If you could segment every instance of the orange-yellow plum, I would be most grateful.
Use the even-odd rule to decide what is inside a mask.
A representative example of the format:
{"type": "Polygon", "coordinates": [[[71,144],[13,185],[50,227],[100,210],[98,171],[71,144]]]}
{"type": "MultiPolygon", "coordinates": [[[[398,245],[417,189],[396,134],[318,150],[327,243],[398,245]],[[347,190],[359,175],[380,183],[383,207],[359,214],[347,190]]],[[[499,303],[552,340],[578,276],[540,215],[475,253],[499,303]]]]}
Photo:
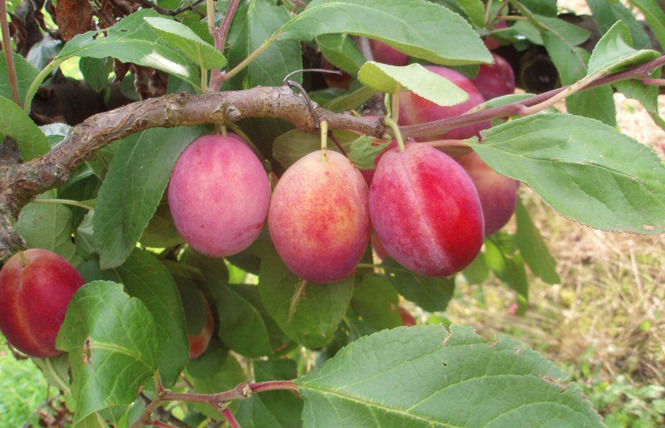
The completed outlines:
{"type": "Polygon", "coordinates": [[[370,223],[368,209],[368,189],[362,175],[347,158],[337,152],[329,151],[325,161],[320,150],[302,157],[286,171],[276,186],[271,203],[268,222],[270,235],[279,254],[288,268],[303,279],[316,283],[327,283],[340,280],[352,274],[368,246],[370,234],[370,223]]]}

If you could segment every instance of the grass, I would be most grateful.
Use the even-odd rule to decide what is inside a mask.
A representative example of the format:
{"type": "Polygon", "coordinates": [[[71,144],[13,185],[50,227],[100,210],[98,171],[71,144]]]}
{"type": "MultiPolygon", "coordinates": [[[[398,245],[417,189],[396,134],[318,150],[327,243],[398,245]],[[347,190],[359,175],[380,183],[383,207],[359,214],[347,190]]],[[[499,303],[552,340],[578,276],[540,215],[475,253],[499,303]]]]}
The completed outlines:
{"type": "Polygon", "coordinates": [[[18,428],[30,423],[37,427],[37,417],[35,411],[47,400],[47,383],[38,368],[30,361],[25,360],[17,361],[9,351],[3,338],[0,342],[0,428],[18,428]]]}

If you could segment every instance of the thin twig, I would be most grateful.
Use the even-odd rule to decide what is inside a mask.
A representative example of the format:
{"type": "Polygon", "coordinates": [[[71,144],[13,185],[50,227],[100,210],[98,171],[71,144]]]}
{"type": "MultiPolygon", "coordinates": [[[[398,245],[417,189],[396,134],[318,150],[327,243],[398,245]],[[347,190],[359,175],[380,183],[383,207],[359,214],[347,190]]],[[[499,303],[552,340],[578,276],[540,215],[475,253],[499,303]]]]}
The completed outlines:
{"type": "Polygon", "coordinates": [[[13,100],[21,107],[21,100],[18,85],[18,81],[13,56],[13,52],[11,48],[11,37],[9,32],[9,28],[7,14],[6,0],[0,0],[0,23],[3,41],[3,48],[5,55],[8,68],[11,88],[13,100]]]}
{"type": "MultiPolygon", "coordinates": [[[[220,27],[212,30],[212,35],[215,43],[215,47],[221,52],[224,52],[226,42],[231,26],[239,5],[239,0],[231,0],[224,18],[220,27]]],[[[224,71],[216,69],[213,69],[211,75],[211,79],[209,91],[214,92],[219,91],[225,80],[224,71]]]]}
{"type": "Polygon", "coordinates": [[[224,418],[229,424],[231,428],[242,428],[242,427],[235,417],[233,413],[230,408],[227,407],[222,410],[221,409],[221,413],[224,418]]]}

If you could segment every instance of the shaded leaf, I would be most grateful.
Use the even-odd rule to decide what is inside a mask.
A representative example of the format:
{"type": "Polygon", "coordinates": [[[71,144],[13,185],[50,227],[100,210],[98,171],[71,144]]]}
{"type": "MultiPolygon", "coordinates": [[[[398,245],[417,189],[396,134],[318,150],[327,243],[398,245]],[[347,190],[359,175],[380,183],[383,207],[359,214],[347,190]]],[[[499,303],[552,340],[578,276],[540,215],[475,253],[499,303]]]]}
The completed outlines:
{"type": "Polygon", "coordinates": [[[641,64],[657,58],[661,55],[655,50],[636,50],[632,48],[632,38],[628,26],[619,21],[608,30],[596,45],[589,60],[588,67],[588,75],[598,74],[596,73],[609,74],[619,72],[626,68],[641,64]]]}
{"type": "MultiPolygon", "coordinates": [[[[57,253],[71,261],[76,249],[71,239],[72,229],[72,212],[67,206],[57,203],[43,203],[33,202],[25,206],[20,212],[17,224],[18,231],[25,240],[29,248],[40,248],[49,250],[57,253]]],[[[55,191],[50,191],[37,198],[55,198],[55,191]]]]}
{"type": "Polygon", "coordinates": [[[551,114],[523,118],[483,131],[484,144],[472,144],[474,149],[488,165],[500,173],[529,184],[546,201],[562,214],[581,222],[600,229],[641,233],[661,233],[665,225],[665,165],[651,149],[597,121],[581,117],[557,114],[551,114]]]}
{"type": "MultiPolygon", "coordinates": [[[[19,93],[22,100],[33,80],[37,77],[39,70],[31,65],[24,57],[14,52],[13,57],[14,65],[16,70],[19,93]]],[[[3,53],[0,57],[0,97],[4,97],[10,100],[12,99],[12,94],[10,82],[9,71],[6,57],[3,53]]]]}
{"type": "Polygon", "coordinates": [[[537,227],[533,223],[528,212],[520,200],[518,200],[516,211],[517,228],[516,239],[516,243],[524,260],[534,274],[549,284],[558,284],[562,281],[556,271],[556,262],[549,251],[545,242],[537,227]]]}
{"type": "Polygon", "coordinates": [[[465,427],[495,427],[514,426],[517,420],[521,426],[542,426],[544,419],[558,426],[602,427],[602,421],[575,384],[569,384],[567,374],[533,351],[508,338],[489,343],[477,335],[468,327],[452,326],[450,332],[440,327],[415,326],[383,331],[357,340],[340,351],[322,367],[297,380],[305,402],[303,417],[305,427],[465,427]]]}
{"type": "Polygon", "coordinates": [[[377,330],[386,329],[397,327],[402,325],[402,320],[399,308],[399,295],[389,280],[385,275],[373,274],[364,274],[360,279],[355,288],[351,304],[356,313],[377,330]]]}
{"type": "Polygon", "coordinates": [[[455,282],[454,277],[426,277],[413,272],[405,268],[389,257],[388,259],[384,260],[382,265],[389,274],[389,278],[399,293],[408,300],[417,304],[426,311],[441,311],[445,310],[454,294],[455,286],[455,282]]]}
{"type": "Polygon", "coordinates": [[[9,99],[0,96],[0,141],[10,136],[17,144],[21,151],[23,160],[27,161],[37,157],[46,153],[50,150],[50,146],[46,137],[28,115],[15,103],[9,99]]]}

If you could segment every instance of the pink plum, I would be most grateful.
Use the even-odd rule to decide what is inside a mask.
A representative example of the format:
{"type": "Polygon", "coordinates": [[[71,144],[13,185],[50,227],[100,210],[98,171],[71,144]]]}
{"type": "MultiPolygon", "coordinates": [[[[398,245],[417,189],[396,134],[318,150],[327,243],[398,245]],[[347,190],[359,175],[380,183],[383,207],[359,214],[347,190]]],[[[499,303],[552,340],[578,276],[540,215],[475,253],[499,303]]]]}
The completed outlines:
{"type": "Polygon", "coordinates": [[[322,160],[322,151],[316,151],[301,158],[286,171],[275,188],[269,212],[269,231],[275,247],[288,268],[303,279],[315,283],[326,283],[338,281],[352,274],[367,248],[370,237],[370,222],[368,210],[368,189],[361,173],[340,153],[327,151],[327,160],[322,160]]]}
{"type": "Polygon", "coordinates": [[[385,153],[379,162],[370,190],[370,213],[373,226],[387,253],[404,266],[413,271],[426,276],[447,276],[462,270],[476,257],[482,245],[484,237],[484,224],[481,206],[477,191],[471,179],[461,166],[444,153],[425,144],[408,144],[406,150],[392,149],[385,153]]]}
{"type": "Polygon", "coordinates": [[[370,39],[369,41],[373,56],[375,61],[386,64],[398,66],[403,66],[408,64],[409,60],[409,56],[406,54],[381,41],[370,39]]]}
{"type": "Polygon", "coordinates": [[[494,64],[485,64],[481,65],[477,76],[473,82],[483,97],[487,100],[506,95],[515,93],[515,77],[511,65],[502,57],[493,53],[494,64]]]}
{"type": "Polygon", "coordinates": [[[168,199],[173,219],[179,232],[187,243],[199,252],[212,257],[224,257],[238,253],[245,249],[257,239],[265,222],[270,202],[270,183],[262,163],[242,139],[233,133],[227,136],[215,135],[203,136],[192,143],[183,153],[177,162],[168,189],[168,199]]]}

